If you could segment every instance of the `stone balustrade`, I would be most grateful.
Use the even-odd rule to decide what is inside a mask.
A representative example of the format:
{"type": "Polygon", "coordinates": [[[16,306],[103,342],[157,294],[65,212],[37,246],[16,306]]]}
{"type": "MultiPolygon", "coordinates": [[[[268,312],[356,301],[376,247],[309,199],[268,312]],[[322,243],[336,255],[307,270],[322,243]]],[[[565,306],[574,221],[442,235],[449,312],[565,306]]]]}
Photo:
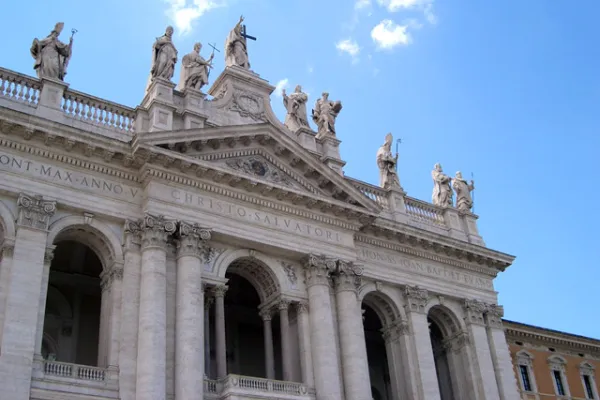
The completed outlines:
{"type": "Polygon", "coordinates": [[[410,218],[422,223],[436,226],[445,227],[446,223],[444,217],[444,212],[442,208],[426,202],[409,197],[405,197],[405,201],[406,211],[410,218]]]}
{"type": "Polygon", "coordinates": [[[347,178],[362,194],[374,201],[379,205],[385,210],[389,209],[388,195],[387,191],[378,186],[368,184],[364,182],[351,178],[347,178]]]}
{"type": "Polygon", "coordinates": [[[40,98],[41,82],[37,79],[9,70],[0,68],[0,98],[5,98],[9,100],[15,101],[34,106],[36,106],[40,98]]]}
{"type": "Polygon", "coordinates": [[[96,125],[101,126],[105,128],[129,132],[133,132],[135,116],[135,110],[131,108],[98,98],[79,92],[70,89],[66,89],[63,98],[62,109],[68,116],[96,125]]]}
{"type": "Polygon", "coordinates": [[[53,376],[74,378],[79,380],[90,381],[105,381],[107,376],[106,369],[102,368],[81,365],[69,363],[53,361],[44,361],[43,366],[44,375],[49,375],[53,376]]]}
{"type": "MultiPolygon", "coordinates": [[[[270,399],[315,399],[314,390],[301,383],[274,380],[230,374],[214,386],[217,390],[221,389],[221,396],[237,395],[242,395],[248,393],[260,393],[261,398],[270,399]]],[[[206,392],[207,395],[212,392],[206,392]]]]}

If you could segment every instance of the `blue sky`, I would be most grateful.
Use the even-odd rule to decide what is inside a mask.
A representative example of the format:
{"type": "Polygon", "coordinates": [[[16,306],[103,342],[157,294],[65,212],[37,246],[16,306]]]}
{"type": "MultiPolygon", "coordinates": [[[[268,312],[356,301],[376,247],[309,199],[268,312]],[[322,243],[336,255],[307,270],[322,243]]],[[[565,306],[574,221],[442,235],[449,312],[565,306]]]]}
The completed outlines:
{"type": "MultiPolygon", "coordinates": [[[[169,23],[176,27],[175,42],[181,56],[191,50],[195,41],[204,42],[203,56],[209,56],[208,41],[222,49],[226,35],[243,13],[249,33],[259,38],[249,44],[251,68],[274,85],[293,87],[300,83],[309,94],[310,106],[323,90],[329,91],[331,99],[344,101],[337,125],[347,175],[376,184],[378,177],[375,154],[387,131],[402,139],[399,167],[401,181],[410,196],[430,201],[432,185],[430,170],[439,161],[449,175],[460,169],[467,178],[473,171],[477,186],[475,198],[480,230],[489,247],[518,256],[514,264],[495,281],[508,319],[600,338],[597,294],[600,240],[597,235],[600,219],[594,201],[600,194],[599,185],[586,174],[595,171],[594,155],[600,150],[600,59],[594,40],[600,33],[597,17],[600,5],[592,0],[580,0],[576,6],[557,1],[373,0],[282,1],[278,0],[105,0],[99,4],[75,0],[9,2],[4,8],[4,39],[0,62],[3,67],[34,75],[29,48],[34,37],[45,37],[57,21],[66,22],[62,38],[66,42],[71,28],[78,28],[67,80],[74,89],[135,107],[141,101],[149,70],[152,44],[169,23]]],[[[272,95],[273,108],[283,121],[284,113],[280,97],[272,95]]],[[[218,53],[211,82],[223,68],[223,55],[218,53]]]]}

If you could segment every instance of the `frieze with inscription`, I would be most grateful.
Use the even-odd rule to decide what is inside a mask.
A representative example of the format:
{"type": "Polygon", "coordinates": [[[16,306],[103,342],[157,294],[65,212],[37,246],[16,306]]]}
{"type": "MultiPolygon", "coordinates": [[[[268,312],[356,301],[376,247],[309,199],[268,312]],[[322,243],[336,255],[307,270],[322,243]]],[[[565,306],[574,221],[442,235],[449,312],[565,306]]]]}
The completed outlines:
{"type": "Polygon", "coordinates": [[[493,284],[491,279],[476,276],[472,274],[454,270],[453,268],[440,265],[436,265],[419,260],[415,260],[411,259],[387,252],[361,247],[357,247],[357,257],[365,262],[373,262],[396,267],[407,272],[415,273],[473,287],[490,290],[493,290],[493,284]]]}
{"type": "Polygon", "coordinates": [[[130,186],[95,175],[83,173],[64,168],[17,156],[2,152],[0,152],[0,170],[10,172],[24,176],[67,187],[99,194],[105,196],[127,201],[134,202],[141,200],[142,196],[141,189],[130,186]]]}

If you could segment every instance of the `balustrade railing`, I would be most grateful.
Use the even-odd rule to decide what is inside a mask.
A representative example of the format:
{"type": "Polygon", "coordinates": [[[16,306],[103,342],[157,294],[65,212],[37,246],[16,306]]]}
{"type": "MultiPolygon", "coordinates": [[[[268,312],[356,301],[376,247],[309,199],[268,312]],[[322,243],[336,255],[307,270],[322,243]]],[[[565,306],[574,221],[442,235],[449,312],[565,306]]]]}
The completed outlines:
{"type": "Polygon", "coordinates": [[[387,191],[377,186],[371,185],[352,178],[347,178],[353,185],[367,197],[374,201],[386,210],[389,206],[388,205],[387,191]]]}
{"type": "Polygon", "coordinates": [[[231,387],[238,387],[241,389],[249,391],[256,391],[266,393],[276,393],[290,395],[298,395],[303,396],[310,393],[309,389],[302,383],[272,380],[261,378],[233,375],[229,375],[223,380],[224,388],[231,387]]]}
{"type": "Polygon", "coordinates": [[[406,210],[408,215],[419,222],[438,226],[445,227],[445,222],[443,214],[443,209],[432,204],[423,201],[408,197],[406,197],[405,202],[406,210]]]}
{"type": "Polygon", "coordinates": [[[15,101],[34,106],[38,103],[40,95],[41,85],[40,80],[12,71],[4,69],[0,69],[0,96],[15,101]]]}
{"type": "Polygon", "coordinates": [[[78,379],[88,381],[106,381],[106,370],[102,368],[74,364],[62,362],[45,360],[44,363],[44,374],[48,375],[78,379]]]}
{"type": "Polygon", "coordinates": [[[92,96],[69,89],[65,91],[63,98],[62,109],[66,114],[80,120],[99,126],[120,131],[133,132],[135,116],[135,110],[131,108],[108,101],[96,98],[92,96]]]}

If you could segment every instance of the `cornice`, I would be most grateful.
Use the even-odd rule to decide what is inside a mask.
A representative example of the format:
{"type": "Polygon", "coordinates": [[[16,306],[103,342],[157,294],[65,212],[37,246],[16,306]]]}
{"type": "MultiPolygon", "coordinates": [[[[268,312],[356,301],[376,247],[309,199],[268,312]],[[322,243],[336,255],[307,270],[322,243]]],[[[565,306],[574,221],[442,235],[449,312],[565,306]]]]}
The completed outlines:
{"type": "Polygon", "coordinates": [[[450,247],[446,246],[441,246],[433,244],[429,245],[422,241],[411,240],[408,236],[406,242],[411,244],[411,246],[403,245],[360,234],[355,234],[355,241],[366,244],[425,259],[479,273],[493,277],[497,276],[498,270],[487,267],[481,263],[477,265],[473,263],[466,262],[458,258],[461,253],[450,247]],[[423,246],[429,249],[433,249],[435,252],[427,251],[423,246]],[[439,254],[443,251],[445,255],[439,254]]]}

